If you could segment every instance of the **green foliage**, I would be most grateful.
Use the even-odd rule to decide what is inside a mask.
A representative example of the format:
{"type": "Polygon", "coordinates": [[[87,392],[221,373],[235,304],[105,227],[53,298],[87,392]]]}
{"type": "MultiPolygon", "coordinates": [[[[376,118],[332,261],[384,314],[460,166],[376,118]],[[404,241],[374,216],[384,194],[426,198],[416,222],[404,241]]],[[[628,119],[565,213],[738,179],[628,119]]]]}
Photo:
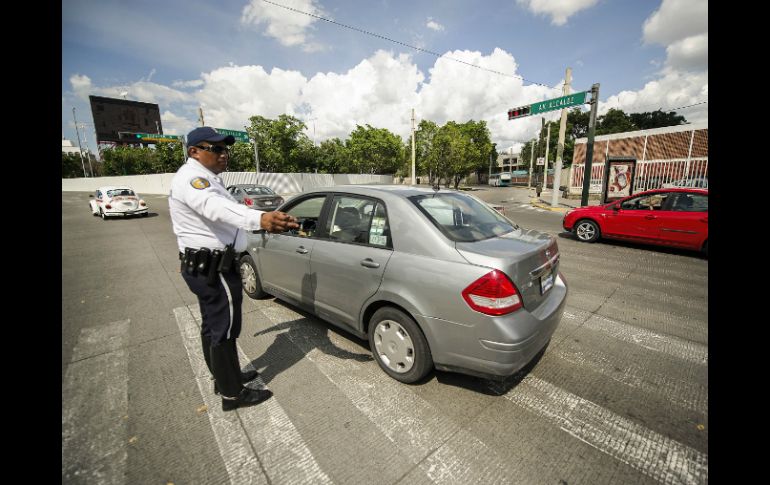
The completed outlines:
{"type": "Polygon", "coordinates": [[[686,123],[686,120],[684,116],[677,115],[676,112],[663,113],[660,109],[652,112],[634,113],[629,115],[631,121],[639,130],[643,130],[661,127],[680,125],[686,123]]]}
{"type": "MultiPolygon", "coordinates": [[[[83,165],[80,154],[76,153],[68,153],[62,152],[62,178],[76,178],[84,176],[83,165]]],[[[85,171],[88,171],[87,167],[85,171]]]]}
{"type": "Polygon", "coordinates": [[[367,124],[364,128],[358,124],[346,144],[350,154],[353,166],[358,173],[377,174],[395,174],[403,162],[403,152],[402,141],[400,137],[383,128],[382,129],[374,128],[367,124]]]}

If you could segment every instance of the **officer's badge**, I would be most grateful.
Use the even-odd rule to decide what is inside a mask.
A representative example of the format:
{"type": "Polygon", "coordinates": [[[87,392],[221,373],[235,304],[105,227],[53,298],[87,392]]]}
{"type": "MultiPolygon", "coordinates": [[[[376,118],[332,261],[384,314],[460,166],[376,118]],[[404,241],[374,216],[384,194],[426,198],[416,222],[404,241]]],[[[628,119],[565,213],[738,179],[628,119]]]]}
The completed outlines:
{"type": "Polygon", "coordinates": [[[191,186],[197,189],[201,190],[209,187],[210,183],[207,179],[198,177],[194,179],[190,182],[191,186]]]}

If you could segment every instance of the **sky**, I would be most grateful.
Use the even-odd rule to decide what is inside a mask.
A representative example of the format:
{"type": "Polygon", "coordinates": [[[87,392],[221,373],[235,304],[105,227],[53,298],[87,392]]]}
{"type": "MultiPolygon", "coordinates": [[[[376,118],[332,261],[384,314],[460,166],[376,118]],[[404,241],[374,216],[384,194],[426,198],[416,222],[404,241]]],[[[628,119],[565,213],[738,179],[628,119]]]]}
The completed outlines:
{"type": "MultiPolygon", "coordinates": [[[[407,140],[411,132],[411,113],[414,108],[417,123],[424,119],[438,123],[485,120],[499,152],[519,149],[523,143],[537,136],[541,125],[541,115],[507,120],[508,109],[562,96],[567,67],[572,69],[571,92],[587,91],[600,83],[598,115],[617,107],[628,113],[674,109],[691,123],[708,122],[708,0],[429,0],[183,0],[62,0],[62,136],[77,145],[73,108],[84,148],[97,149],[88,95],[105,96],[159,104],[164,134],[183,135],[199,125],[197,109],[202,108],[206,126],[242,131],[255,114],[273,119],[285,112],[306,122],[308,137],[317,143],[335,137],[345,140],[357,125],[386,128],[407,140]]],[[[548,121],[559,119],[560,110],[543,114],[548,121]]]]}

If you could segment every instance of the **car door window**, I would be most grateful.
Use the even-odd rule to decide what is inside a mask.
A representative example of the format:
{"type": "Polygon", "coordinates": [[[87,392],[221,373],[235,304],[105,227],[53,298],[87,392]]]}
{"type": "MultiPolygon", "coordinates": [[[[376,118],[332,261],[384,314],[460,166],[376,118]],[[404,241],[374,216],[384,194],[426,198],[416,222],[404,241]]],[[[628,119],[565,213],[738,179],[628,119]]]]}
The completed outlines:
{"type": "Polygon", "coordinates": [[[651,203],[650,196],[643,196],[641,197],[636,197],[625,201],[621,204],[621,208],[625,210],[651,210],[651,203]]]}
{"type": "Polygon", "coordinates": [[[698,194],[678,193],[672,208],[673,211],[688,212],[708,212],[708,197],[704,195],[698,194]]]}
{"type": "Polygon", "coordinates": [[[297,218],[300,228],[289,230],[286,234],[307,238],[316,236],[318,231],[321,212],[326,196],[323,194],[301,200],[284,211],[297,218]]]}
{"type": "Polygon", "coordinates": [[[380,247],[392,247],[392,244],[386,210],[382,202],[367,198],[351,196],[335,196],[332,202],[326,228],[330,239],[338,241],[365,244],[380,247]]]}

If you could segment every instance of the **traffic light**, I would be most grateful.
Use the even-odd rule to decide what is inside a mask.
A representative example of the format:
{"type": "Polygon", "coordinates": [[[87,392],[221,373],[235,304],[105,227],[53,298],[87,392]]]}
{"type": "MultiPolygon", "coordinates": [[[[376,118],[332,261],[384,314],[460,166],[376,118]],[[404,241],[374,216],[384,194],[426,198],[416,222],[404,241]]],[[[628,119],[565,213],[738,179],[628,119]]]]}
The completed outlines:
{"type": "Polygon", "coordinates": [[[530,115],[530,105],[520,107],[511,109],[508,110],[508,118],[509,120],[530,115]]]}

